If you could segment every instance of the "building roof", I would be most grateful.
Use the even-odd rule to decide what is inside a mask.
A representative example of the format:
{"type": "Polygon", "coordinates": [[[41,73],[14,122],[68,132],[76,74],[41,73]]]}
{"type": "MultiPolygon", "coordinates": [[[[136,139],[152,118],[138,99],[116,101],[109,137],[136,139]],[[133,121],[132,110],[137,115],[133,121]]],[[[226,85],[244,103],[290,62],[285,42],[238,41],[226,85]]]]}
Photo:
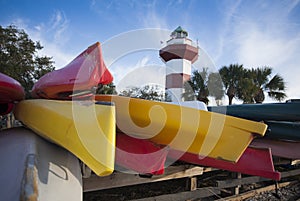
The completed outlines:
{"type": "Polygon", "coordinates": [[[181,35],[181,34],[185,36],[186,38],[188,36],[188,32],[185,30],[180,26],[178,26],[172,33],[171,35],[177,35],[177,33],[181,35]]]}

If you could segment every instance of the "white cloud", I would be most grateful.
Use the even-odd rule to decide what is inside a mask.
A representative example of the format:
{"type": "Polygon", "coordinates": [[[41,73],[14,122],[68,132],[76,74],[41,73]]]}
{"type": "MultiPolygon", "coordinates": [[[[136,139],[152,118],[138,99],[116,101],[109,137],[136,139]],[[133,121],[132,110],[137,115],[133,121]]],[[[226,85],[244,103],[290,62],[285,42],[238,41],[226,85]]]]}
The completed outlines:
{"type": "Polygon", "coordinates": [[[25,19],[17,18],[11,22],[20,29],[24,29],[25,31],[33,41],[39,41],[44,48],[40,51],[38,53],[43,56],[47,56],[52,57],[55,62],[54,66],[55,65],[57,69],[63,67],[71,61],[76,55],[72,55],[63,50],[62,46],[67,42],[68,38],[67,29],[68,31],[69,22],[65,15],[60,11],[55,11],[52,17],[49,22],[45,22],[33,25],[30,25],[30,21],[25,19]]]}
{"type": "Polygon", "coordinates": [[[63,11],[62,11],[56,10],[58,11],[55,11],[49,24],[51,28],[48,30],[47,31],[51,33],[53,32],[55,34],[53,34],[54,36],[53,41],[57,43],[64,44],[67,42],[68,38],[66,33],[69,25],[69,21],[66,17],[63,11]]]}
{"type": "Polygon", "coordinates": [[[169,27],[167,22],[166,22],[165,18],[164,18],[157,13],[156,12],[154,9],[148,9],[150,10],[146,11],[145,16],[141,17],[143,26],[147,28],[160,28],[164,29],[168,27],[169,27]]]}
{"type": "Polygon", "coordinates": [[[228,1],[226,1],[226,3],[223,8],[222,7],[224,17],[223,18],[223,28],[222,28],[220,33],[219,33],[217,49],[216,53],[214,56],[214,61],[219,62],[228,44],[228,42],[230,39],[229,35],[230,35],[231,30],[233,21],[235,17],[239,7],[241,3],[241,0],[239,0],[232,3],[231,3],[228,1]]]}
{"type": "Polygon", "coordinates": [[[263,2],[260,1],[252,3],[256,6],[246,4],[242,4],[237,12],[239,15],[234,17],[229,24],[227,28],[228,32],[222,36],[226,42],[226,46],[222,44],[220,46],[222,56],[219,58],[224,60],[230,58],[232,63],[238,62],[246,67],[253,68],[264,66],[269,66],[273,68],[273,72],[281,75],[287,83],[287,92],[288,98],[300,98],[300,92],[298,89],[300,85],[300,79],[298,78],[300,73],[300,60],[299,56],[300,48],[300,27],[294,24],[289,17],[289,13],[298,5],[299,1],[291,2],[290,4],[284,5],[287,2],[263,2]]]}
{"type": "Polygon", "coordinates": [[[151,85],[153,84],[161,86],[164,88],[165,82],[165,77],[166,67],[163,65],[150,65],[146,63],[147,59],[148,58],[144,58],[137,63],[138,66],[132,67],[127,70],[123,75],[123,76],[116,85],[117,91],[119,92],[127,88],[130,88],[134,86],[139,87],[147,85],[151,85]]]}

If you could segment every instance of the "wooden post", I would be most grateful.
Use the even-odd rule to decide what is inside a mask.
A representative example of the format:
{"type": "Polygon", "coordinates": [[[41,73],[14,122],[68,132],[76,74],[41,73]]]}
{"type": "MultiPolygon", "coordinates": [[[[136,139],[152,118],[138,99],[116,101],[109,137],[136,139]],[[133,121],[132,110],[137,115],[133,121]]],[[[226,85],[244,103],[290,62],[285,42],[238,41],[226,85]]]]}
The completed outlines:
{"type": "Polygon", "coordinates": [[[197,189],[197,177],[190,177],[187,179],[187,183],[186,187],[188,191],[193,191],[197,189]]]}
{"type": "Polygon", "coordinates": [[[11,122],[11,113],[7,114],[7,117],[6,128],[11,128],[12,127],[11,122]]]}
{"type": "MultiPolygon", "coordinates": [[[[235,195],[238,195],[239,193],[239,189],[241,186],[242,185],[238,185],[234,186],[231,190],[231,193],[235,195]]],[[[231,174],[233,179],[241,179],[241,173],[232,172],[231,174]]]]}
{"type": "MultiPolygon", "coordinates": [[[[239,186],[235,187],[235,191],[234,194],[237,195],[239,194],[239,190],[241,186],[242,185],[237,185],[239,186]]],[[[239,171],[237,174],[236,172],[237,179],[238,179],[242,178],[241,174],[239,171]]]]}

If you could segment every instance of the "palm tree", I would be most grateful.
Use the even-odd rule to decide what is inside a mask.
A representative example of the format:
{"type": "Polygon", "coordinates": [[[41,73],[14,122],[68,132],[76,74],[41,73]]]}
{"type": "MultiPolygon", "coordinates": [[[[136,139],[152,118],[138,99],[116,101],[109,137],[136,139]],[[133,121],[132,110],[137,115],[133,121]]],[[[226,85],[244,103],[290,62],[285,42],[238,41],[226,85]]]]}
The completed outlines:
{"type": "Polygon", "coordinates": [[[209,95],[215,97],[215,98],[217,105],[219,105],[224,95],[224,86],[222,80],[222,79],[219,73],[213,72],[208,75],[208,80],[207,84],[209,92],[209,95]]]}
{"type": "Polygon", "coordinates": [[[282,101],[286,96],[284,92],[286,87],[285,88],[285,83],[283,78],[279,75],[277,74],[272,77],[272,68],[268,67],[264,67],[260,68],[252,69],[250,71],[254,84],[255,85],[257,89],[255,94],[254,94],[253,98],[256,103],[262,103],[265,99],[264,91],[265,92],[269,95],[268,96],[278,101],[282,101]]]}
{"type": "Polygon", "coordinates": [[[258,91],[258,87],[254,84],[252,77],[251,75],[250,77],[250,73],[247,69],[247,71],[244,78],[239,82],[239,90],[238,90],[236,95],[238,99],[243,100],[243,103],[255,103],[254,97],[257,91],[258,91]]]}
{"type": "Polygon", "coordinates": [[[184,83],[184,92],[182,95],[185,101],[194,100],[195,100],[195,98],[199,101],[201,101],[205,103],[206,104],[208,104],[209,100],[208,98],[209,94],[207,83],[208,77],[208,70],[207,68],[203,68],[203,69],[201,72],[197,70],[193,72],[193,74],[190,80],[184,83]]]}
{"type": "Polygon", "coordinates": [[[243,65],[235,64],[230,64],[227,68],[227,66],[222,67],[219,71],[219,73],[223,81],[223,82],[225,88],[226,94],[228,97],[229,101],[229,105],[233,104],[232,103],[233,98],[237,96],[237,95],[241,89],[241,83],[245,77],[246,73],[246,71],[243,67],[243,65]]]}

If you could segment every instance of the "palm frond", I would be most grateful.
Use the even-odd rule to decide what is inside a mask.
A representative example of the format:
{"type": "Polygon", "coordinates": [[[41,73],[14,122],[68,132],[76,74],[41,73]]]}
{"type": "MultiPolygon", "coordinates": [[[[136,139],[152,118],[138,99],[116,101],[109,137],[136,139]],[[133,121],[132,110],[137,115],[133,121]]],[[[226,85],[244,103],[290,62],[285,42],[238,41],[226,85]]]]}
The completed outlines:
{"type": "Polygon", "coordinates": [[[269,91],[268,93],[269,97],[270,97],[278,101],[283,101],[285,97],[286,98],[287,97],[285,93],[284,92],[274,91],[269,91]]]}
{"type": "Polygon", "coordinates": [[[281,91],[285,90],[285,83],[283,79],[280,75],[276,74],[266,85],[265,88],[271,90],[271,91],[274,90],[279,90],[281,91]]]}

